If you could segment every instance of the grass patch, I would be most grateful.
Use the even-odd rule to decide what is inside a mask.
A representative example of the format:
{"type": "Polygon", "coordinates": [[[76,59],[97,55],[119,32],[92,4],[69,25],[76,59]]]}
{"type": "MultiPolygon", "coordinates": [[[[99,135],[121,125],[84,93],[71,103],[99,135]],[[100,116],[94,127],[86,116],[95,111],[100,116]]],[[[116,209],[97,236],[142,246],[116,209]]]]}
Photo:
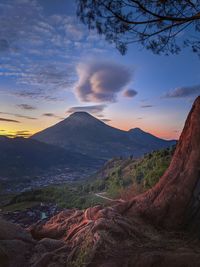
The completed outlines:
{"type": "Polygon", "coordinates": [[[40,203],[38,202],[31,202],[27,201],[29,202],[21,202],[9,205],[2,207],[2,211],[7,212],[22,211],[27,210],[25,209],[31,208],[38,205],[40,203]]]}
{"type": "Polygon", "coordinates": [[[20,194],[16,195],[10,200],[9,204],[2,207],[3,211],[25,210],[27,208],[33,207],[33,206],[42,202],[45,203],[50,203],[57,204],[61,208],[73,208],[84,209],[94,205],[103,204],[107,202],[107,201],[96,196],[92,193],[87,193],[80,191],[77,187],[73,187],[66,185],[60,186],[50,186],[40,189],[24,192],[20,194]]]}

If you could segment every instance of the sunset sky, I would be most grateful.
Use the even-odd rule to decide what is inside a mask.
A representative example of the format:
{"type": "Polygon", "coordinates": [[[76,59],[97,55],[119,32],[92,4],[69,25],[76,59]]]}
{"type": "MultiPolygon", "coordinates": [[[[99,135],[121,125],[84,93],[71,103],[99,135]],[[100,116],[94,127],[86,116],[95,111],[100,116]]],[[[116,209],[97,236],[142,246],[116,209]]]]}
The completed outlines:
{"type": "MultiPolygon", "coordinates": [[[[0,135],[13,136],[17,135],[28,136],[58,122],[66,117],[71,113],[77,111],[86,111],[103,120],[109,125],[126,130],[136,127],[141,128],[163,138],[178,138],[187,115],[196,96],[200,94],[200,59],[188,49],[184,49],[180,55],[162,56],[154,55],[137,44],[129,46],[127,54],[123,56],[110,44],[94,32],[90,32],[85,26],[79,23],[76,14],[75,0],[0,0],[0,7],[0,135]]],[[[183,33],[177,38],[182,38],[183,33]]]]}

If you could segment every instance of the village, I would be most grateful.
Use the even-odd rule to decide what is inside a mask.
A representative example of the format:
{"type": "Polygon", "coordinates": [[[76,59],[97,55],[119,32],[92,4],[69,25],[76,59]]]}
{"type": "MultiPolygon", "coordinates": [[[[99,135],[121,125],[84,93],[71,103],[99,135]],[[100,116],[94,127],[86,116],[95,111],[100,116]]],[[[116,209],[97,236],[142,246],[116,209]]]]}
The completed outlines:
{"type": "Polygon", "coordinates": [[[51,170],[47,172],[37,176],[31,177],[29,176],[17,178],[10,180],[10,178],[6,177],[0,177],[0,179],[2,183],[3,188],[1,188],[1,194],[5,194],[20,193],[27,191],[34,190],[32,189],[42,188],[51,185],[60,185],[67,182],[74,182],[78,180],[82,180],[85,179],[91,175],[94,171],[90,169],[86,169],[79,171],[72,171],[67,168],[63,169],[61,169],[51,170]]]}
{"type": "Polygon", "coordinates": [[[57,205],[50,203],[44,203],[40,203],[30,208],[28,208],[22,211],[20,210],[12,211],[8,211],[2,212],[4,211],[0,210],[0,216],[10,222],[18,224],[23,227],[28,227],[33,224],[46,220],[60,212],[61,210],[57,205]]]}

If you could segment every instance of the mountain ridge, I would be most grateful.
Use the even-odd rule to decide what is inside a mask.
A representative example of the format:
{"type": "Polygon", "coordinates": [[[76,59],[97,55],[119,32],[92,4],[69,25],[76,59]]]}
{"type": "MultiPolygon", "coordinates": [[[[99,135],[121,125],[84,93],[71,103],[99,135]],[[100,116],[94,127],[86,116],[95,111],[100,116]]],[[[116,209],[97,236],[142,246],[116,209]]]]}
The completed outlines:
{"type": "Polygon", "coordinates": [[[174,144],[176,140],[165,140],[152,135],[138,128],[132,129],[126,131],[110,126],[86,112],[75,112],[62,121],[39,132],[29,137],[43,142],[60,146],[69,150],[83,153],[95,157],[108,159],[115,156],[128,156],[133,155],[136,157],[152,151],[170,146],[174,144]],[[152,142],[152,144],[147,142],[152,142]]]}
{"type": "Polygon", "coordinates": [[[40,141],[32,139],[20,137],[13,138],[9,138],[5,136],[0,136],[0,175],[3,176],[12,176],[32,174],[36,172],[37,173],[45,170],[46,171],[53,167],[62,166],[66,166],[74,169],[78,166],[87,167],[97,163],[95,160],[80,153],[72,152],[56,146],[40,142],[40,141]]]}

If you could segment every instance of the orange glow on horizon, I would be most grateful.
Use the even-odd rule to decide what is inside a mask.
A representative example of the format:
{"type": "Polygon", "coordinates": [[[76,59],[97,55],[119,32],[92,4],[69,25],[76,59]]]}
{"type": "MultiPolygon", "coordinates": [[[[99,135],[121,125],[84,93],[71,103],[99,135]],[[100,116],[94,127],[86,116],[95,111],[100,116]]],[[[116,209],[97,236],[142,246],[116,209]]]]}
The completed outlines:
{"type": "MultiPolygon", "coordinates": [[[[135,119],[130,125],[130,123],[129,119],[125,120],[112,120],[108,122],[105,123],[115,128],[121,129],[122,130],[127,131],[133,128],[140,128],[144,131],[152,134],[160,138],[165,139],[178,139],[181,132],[182,131],[174,131],[167,128],[162,128],[162,126],[152,126],[154,125],[149,126],[149,123],[145,123],[144,121],[135,119]]],[[[12,138],[21,136],[27,138],[34,134],[47,128],[57,123],[53,122],[55,123],[48,123],[50,122],[46,120],[44,121],[38,121],[36,125],[31,124],[27,124],[25,123],[13,126],[14,125],[6,124],[2,124],[0,128],[0,135],[5,136],[11,137],[12,138]]]]}
{"type": "Polygon", "coordinates": [[[156,136],[156,137],[168,140],[172,140],[173,139],[178,140],[180,136],[181,132],[182,131],[176,131],[176,132],[171,130],[163,129],[162,130],[161,126],[159,130],[157,126],[156,129],[151,127],[149,127],[143,123],[140,123],[136,122],[135,125],[130,126],[130,125],[128,122],[127,124],[123,122],[124,123],[118,122],[119,123],[113,122],[112,121],[107,123],[108,124],[113,127],[116,128],[126,131],[128,131],[133,128],[139,128],[144,131],[156,136]]]}

